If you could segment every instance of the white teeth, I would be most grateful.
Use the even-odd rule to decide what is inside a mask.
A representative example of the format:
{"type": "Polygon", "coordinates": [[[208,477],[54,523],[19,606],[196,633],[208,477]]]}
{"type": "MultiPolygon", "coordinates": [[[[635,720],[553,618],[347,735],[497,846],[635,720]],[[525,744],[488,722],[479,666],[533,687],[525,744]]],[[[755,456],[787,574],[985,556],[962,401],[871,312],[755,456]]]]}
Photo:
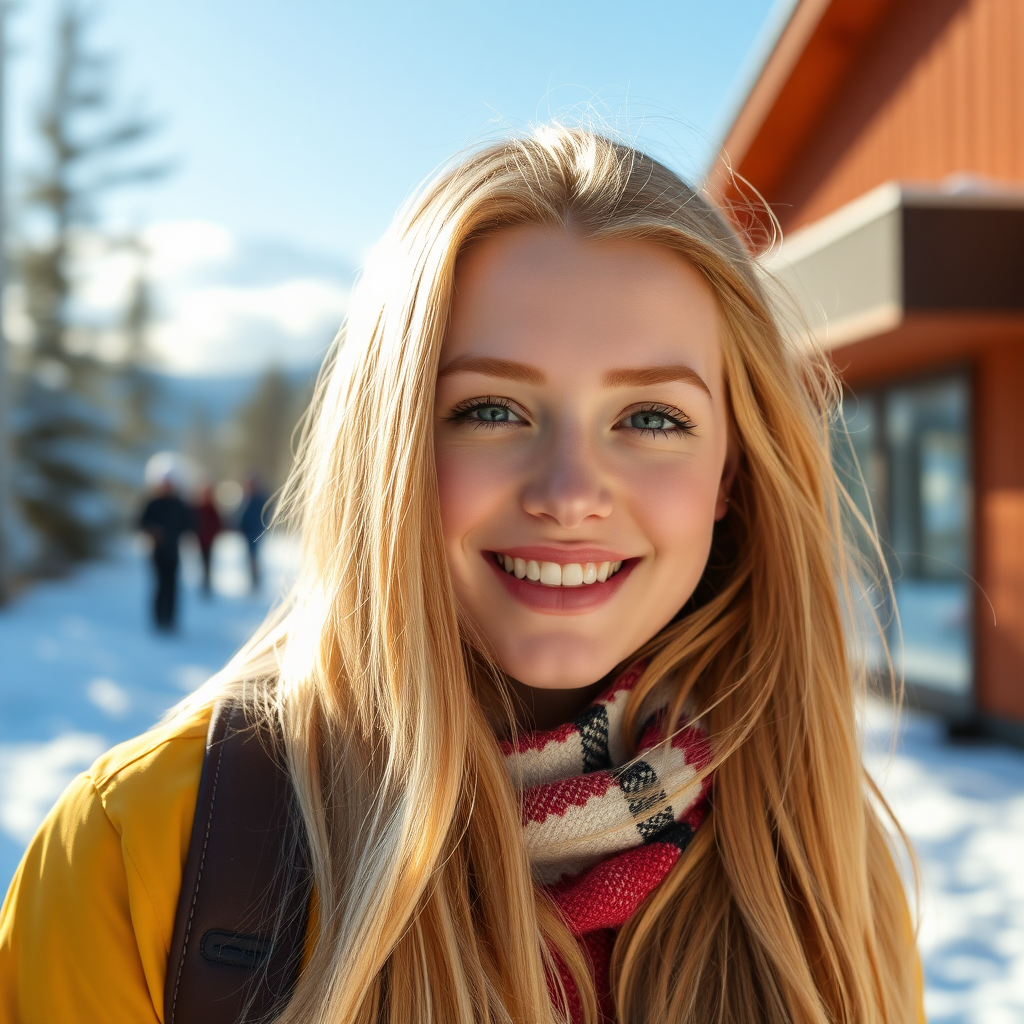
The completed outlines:
{"type": "Polygon", "coordinates": [[[605,581],[622,567],[623,561],[592,563],[569,563],[563,564],[545,561],[527,560],[500,553],[495,553],[496,562],[509,574],[548,586],[559,586],[576,587],[605,581]]]}
{"type": "Polygon", "coordinates": [[[557,563],[549,562],[540,562],[540,582],[545,585],[552,586],[560,586],[562,582],[562,566],[557,563]]]}
{"type": "Polygon", "coordinates": [[[577,563],[570,563],[562,566],[561,571],[561,577],[560,581],[562,586],[580,586],[583,582],[583,567],[577,563]]]}

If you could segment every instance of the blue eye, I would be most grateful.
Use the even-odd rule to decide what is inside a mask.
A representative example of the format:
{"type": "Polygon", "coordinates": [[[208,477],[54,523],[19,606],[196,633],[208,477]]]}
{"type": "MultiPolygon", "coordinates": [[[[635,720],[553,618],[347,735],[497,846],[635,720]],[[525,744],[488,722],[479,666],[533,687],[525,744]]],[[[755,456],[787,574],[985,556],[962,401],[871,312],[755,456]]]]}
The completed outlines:
{"type": "Polygon", "coordinates": [[[473,399],[456,406],[451,415],[451,420],[458,424],[470,424],[474,426],[497,426],[503,424],[513,424],[524,423],[523,419],[512,410],[510,403],[502,399],[484,398],[486,399],[473,399]]]}
{"type": "Polygon", "coordinates": [[[663,414],[651,411],[634,412],[628,419],[629,426],[635,429],[660,431],[672,428],[676,426],[675,422],[663,414]]]}
{"type": "Polygon", "coordinates": [[[515,419],[514,414],[506,407],[495,405],[485,405],[479,406],[472,410],[471,419],[476,419],[485,422],[509,422],[515,419]]]}
{"type": "Polygon", "coordinates": [[[661,407],[650,407],[637,410],[624,417],[619,423],[619,427],[638,431],[642,434],[647,433],[653,437],[671,435],[691,434],[695,426],[681,410],[661,407]]]}

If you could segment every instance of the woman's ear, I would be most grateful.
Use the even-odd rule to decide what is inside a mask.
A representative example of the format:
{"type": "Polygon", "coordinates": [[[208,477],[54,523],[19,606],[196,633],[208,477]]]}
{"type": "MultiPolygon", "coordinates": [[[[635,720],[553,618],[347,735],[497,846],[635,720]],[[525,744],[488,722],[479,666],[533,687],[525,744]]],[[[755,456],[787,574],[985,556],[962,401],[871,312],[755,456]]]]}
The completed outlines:
{"type": "Polygon", "coordinates": [[[714,517],[716,522],[724,518],[728,511],[731,492],[739,466],[741,454],[739,447],[736,441],[734,431],[730,429],[728,439],[726,455],[716,501],[714,517]]]}

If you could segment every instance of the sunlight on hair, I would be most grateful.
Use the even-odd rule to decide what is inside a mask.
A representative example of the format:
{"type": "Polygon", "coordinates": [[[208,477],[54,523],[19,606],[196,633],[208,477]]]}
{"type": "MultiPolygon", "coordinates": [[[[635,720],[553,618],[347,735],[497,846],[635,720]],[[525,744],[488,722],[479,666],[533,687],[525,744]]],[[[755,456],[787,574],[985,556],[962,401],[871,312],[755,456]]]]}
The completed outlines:
{"type": "Polygon", "coordinates": [[[223,673],[178,707],[178,716],[224,694],[247,694],[279,722],[311,851],[320,915],[316,941],[280,1024],[407,1024],[412,1020],[449,1024],[554,1024],[564,1016],[551,1002],[563,968],[574,983],[578,1021],[597,1024],[599,1000],[582,949],[530,873],[517,796],[496,739],[502,702],[492,681],[500,675],[461,628],[441,535],[433,451],[434,393],[460,252],[481,238],[516,225],[570,225],[584,237],[649,240],[668,248],[704,276],[720,305],[725,379],[741,461],[729,513],[716,528],[704,578],[681,613],[634,656],[649,662],[631,697],[630,729],[646,696],[658,685],[671,689],[671,718],[689,706],[702,713],[714,754],[714,802],[707,821],[666,878],[616,936],[611,954],[612,993],[619,1023],[893,1024],[916,1019],[919,996],[913,929],[885,818],[861,761],[854,704],[866,673],[851,659],[845,633],[859,618],[846,609],[856,572],[828,442],[837,393],[833,371],[817,350],[784,336],[772,290],[745,237],[702,192],[644,153],[584,129],[552,124],[487,146],[449,166],[414,194],[369,262],[354,292],[342,347],[325,367],[285,496],[303,533],[304,571],[293,594],[223,673]]]}
{"type": "Polygon", "coordinates": [[[541,125],[535,130],[534,135],[538,143],[550,152],[554,153],[558,151],[564,143],[564,135],[558,128],[553,125],[541,125]]]}

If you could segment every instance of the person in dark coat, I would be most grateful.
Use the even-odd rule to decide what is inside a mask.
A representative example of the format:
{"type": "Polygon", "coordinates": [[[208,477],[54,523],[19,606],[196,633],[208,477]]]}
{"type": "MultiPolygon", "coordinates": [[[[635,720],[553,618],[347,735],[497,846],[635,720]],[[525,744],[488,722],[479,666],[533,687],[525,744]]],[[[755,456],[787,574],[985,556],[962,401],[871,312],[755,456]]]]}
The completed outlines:
{"type": "Polygon", "coordinates": [[[205,596],[209,596],[211,592],[211,571],[212,549],[215,538],[223,529],[222,521],[214,501],[212,486],[204,485],[200,490],[197,502],[193,507],[194,528],[201,555],[203,568],[202,591],[205,596]]]}
{"type": "Polygon", "coordinates": [[[175,628],[177,583],[179,560],[179,542],[183,534],[193,531],[195,527],[192,511],[178,494],[173,476],[167,473],[162,479],[153,496],[146,505],[139,520],[139,528],[152,538],[152,556],[156,579],[156,588],[154,604],[154,620],[158,630],[170,632],[175,628]]]}
{"type": "Polygon", "coordinates": [[[264,511],[268,501],[268,497],[256,476],[252,476],[245,483],[245,498],[239,515],[238,528],[248,543],[251,581],[252,592],[258,591],[260,584],[260,570],[258,556],[258,544],[266,529],[264,518],[264,511]]]}

